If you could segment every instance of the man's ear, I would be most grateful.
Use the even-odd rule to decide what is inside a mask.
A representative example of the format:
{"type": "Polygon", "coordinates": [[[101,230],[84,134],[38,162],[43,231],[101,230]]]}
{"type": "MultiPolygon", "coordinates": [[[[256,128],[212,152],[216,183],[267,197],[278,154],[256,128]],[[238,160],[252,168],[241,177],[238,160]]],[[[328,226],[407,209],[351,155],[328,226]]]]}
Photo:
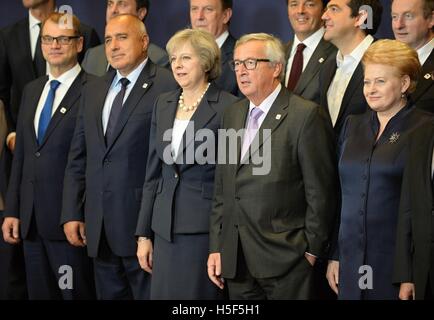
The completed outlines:
{"type": "Polygon", "coordinates": [[[223,20],[224,24],[228,24],[232,16],[232,9],[230,8],[228,8],[224,10],[223,15],[224,19],[223,20]]]}
{"type": "Polygon", "coordinates": [[[361,26],[365,24],[369,16],[368,13],[368,11],[364,10],[360,10],[358,16],[356,18],[355,25],[360,28],[361,26]]]}
{"type": "Polygon", "coordinates": [[[143,21],[144,19],[147,15],[147,9],[144,7],[143,7],[139,9],[137,13],[138,13],[138,18],[143,21]]]}

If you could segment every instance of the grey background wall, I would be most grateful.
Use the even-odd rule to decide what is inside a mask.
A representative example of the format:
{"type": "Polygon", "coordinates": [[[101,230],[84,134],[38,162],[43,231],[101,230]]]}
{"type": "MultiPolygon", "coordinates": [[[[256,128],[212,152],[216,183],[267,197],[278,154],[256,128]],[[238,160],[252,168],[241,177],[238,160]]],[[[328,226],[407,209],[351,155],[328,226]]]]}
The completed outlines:
{"type": "MultiPolygon", "coordinates": [[[[234,0],[233,16],[230,28],[232,33],[238,37],[243,34],[253,32],[265,32],[274,34],[286,42],[292,37],[292,31],[288,21],[286,7],[286,0],[234,0]]],[[[189,0],[150,0],[151,5],[150,12],[146,22],[151,41],[163,47],[174,32],[189,25],[189,15],[188,10],[189,0]]],[[[57,0],[58,5],[68,4],[72,7],[75,14],[79,17],[81,21],[96,28],[102,38],[104,33],[106,0],[57,0]]],[[[26,15],[21,0],[0,0],[0,28],[20,19],[26,15]]],[[[384,8],[382,24],[376,36],[380,38],[392,38],[390,23],[390,0],[382,0],[384,8]]]]}

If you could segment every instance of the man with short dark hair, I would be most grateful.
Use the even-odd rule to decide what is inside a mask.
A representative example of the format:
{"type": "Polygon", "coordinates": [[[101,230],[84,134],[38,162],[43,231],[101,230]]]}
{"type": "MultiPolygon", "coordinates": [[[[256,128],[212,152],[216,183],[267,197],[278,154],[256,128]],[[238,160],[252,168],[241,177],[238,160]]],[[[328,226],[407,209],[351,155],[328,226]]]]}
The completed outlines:
{"type": "MultiPolygon", "coordinates": [[[[106,24],[112,18],[121,14],[129,14],[137,16],[140,20],[144,21],[149,12],[149,0],[108,0],[106,10],[106,24]]],[[[102,76],[106,73],[110,66],[108,63],[105,53],[104,43],[87,51],[83,61],[82,66],[87,72],[98,76],[102,76]]],[[[163,67],[168,67],[169,63],[167,53],[162,49],[151,42],[148,47],[148,56],[152,62],[163,67]]]]}
{"type": "Polygon", "coordinates": [[[235,95],[242,95],[238,89],[234,72],[230,68],[230,62],[233,58],[234,48],[236,40],[229,32],[229,26],[232,15],[232,0],[190,0],[190,21],[193,29],[199,28],[210,32],[215,38],[218,45],[221,50],[221,55],[222,71],[221,76],[214,81],[220,88],[235,95]]]}
{"type": "Polygon", "coordinates": [[[411,96],[411,98],[417,107],[434,113],[434,18],[434,0],[393,0],[391,6],[392,28],[396,39],[405,43],[417,51],[422,68],[422,72],[417,85],[416,90],[411,96]]]}
{"type": "Polygon", "coordinates": [[[323,23],[321,18],[326,6],[327,0],[287,0],[287,5],[288,17],[294,33],[294,39],[287,44],[287,60],[284,85],[290,90],[306,99],[313,101],[319,104],[320,100],[319,75],[320,70],[328,60],[334,59],[337,49],[329,42],[323,39],[324,32],[323,23]]]}
{"type": "Polygon", "coordinates": [[[324,39],[334,44],[339,49],[335,60],[331,60],[325,64],[320,73],[320,105],[327,108],[336,133],[339,134],[348,115],[364,113],[367,109],[367,104],[363,92],[363,70],[361,62],[364,53],[375,39],[371,36],[376,33],[381,21],[382,6],[379,0],[330,0],[322,17],[325,22],[325,30],[324,39]]]}

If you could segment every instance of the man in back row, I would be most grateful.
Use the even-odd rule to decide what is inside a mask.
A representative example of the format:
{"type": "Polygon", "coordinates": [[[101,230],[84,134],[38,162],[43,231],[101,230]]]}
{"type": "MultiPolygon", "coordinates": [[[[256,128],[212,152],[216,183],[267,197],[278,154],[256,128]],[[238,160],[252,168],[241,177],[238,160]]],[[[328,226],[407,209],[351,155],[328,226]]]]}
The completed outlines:
{"type": "MultiPolygon", "coordinates": [[[[130,14],[136,16],[141,20],[144,21],[149,12],[149,0],[107,0],[106,17],[106,23],[115,16],[122,14],[130,14]]],[[[106,73],[110,66],[108,63],[105,52],[104,43],[87,51],[83,61],[82,66],[87,72],[98,76],[102,76],[106,73]]],[[[148,49],[148,56],[152,62],[163,67],[167,67],[169,63],[167,54],[164,50],[152,43],[150,43],[148,49]]]]}
{"type": "Polygon", "coordinates": [[[392,24],[392,28],[396,39],[405,43],[417,51],[422,70],[421,76],[417,84],[416,91],[410,96],[416,106],[430,112],[434,112],[434,30],[434,0],[393,0],[391,8],[392,24]]]}

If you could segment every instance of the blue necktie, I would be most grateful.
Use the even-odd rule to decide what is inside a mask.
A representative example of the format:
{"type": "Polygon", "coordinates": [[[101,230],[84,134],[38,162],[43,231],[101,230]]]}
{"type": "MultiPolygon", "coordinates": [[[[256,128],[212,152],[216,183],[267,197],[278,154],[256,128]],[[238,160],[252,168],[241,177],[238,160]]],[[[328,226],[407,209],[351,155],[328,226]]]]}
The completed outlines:
{"type": "Polygon", "coordinates": [[[50,89],[45,102],[39,119],[38,130],[38,144],[41,145],[47,128],[51,119],[52,113],[52,109],[55,97],[55,93],[57,89],[60,84],[60,82],[56,80],[52,80],[50,83],[50,89]]]}
{"type": "Polygon", "coordinates": [[[106,144],[109,145],[113,136],[115,127],[121,111],[127,87],[130,82],[127,78],[123,78],[118,81],[121,83],[121,89],[115,97],[112,105],[106,130],[105,139],[106,137],[106,144]]]}

